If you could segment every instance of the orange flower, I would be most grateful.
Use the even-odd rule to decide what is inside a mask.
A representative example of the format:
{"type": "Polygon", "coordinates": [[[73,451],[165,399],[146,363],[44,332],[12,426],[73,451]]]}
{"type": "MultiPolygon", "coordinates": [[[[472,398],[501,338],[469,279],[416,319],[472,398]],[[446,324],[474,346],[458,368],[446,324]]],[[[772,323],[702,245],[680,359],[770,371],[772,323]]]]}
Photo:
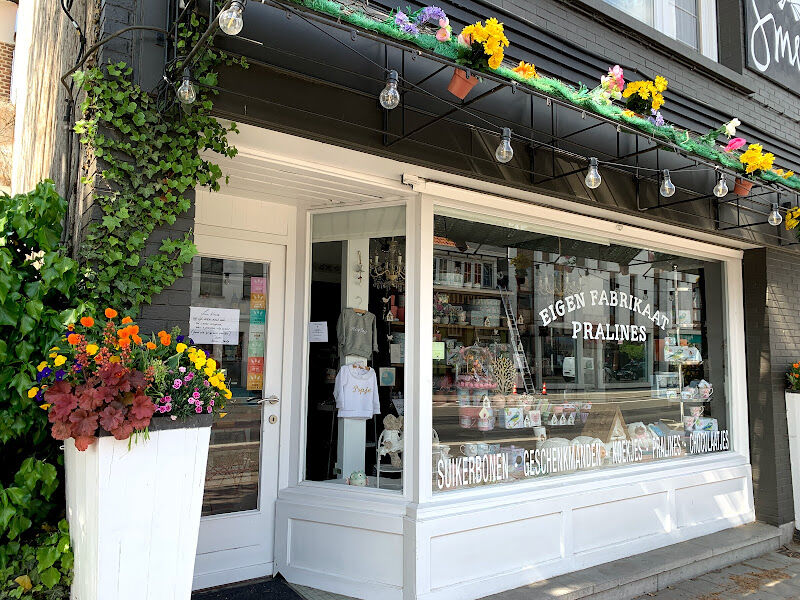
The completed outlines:
{"type": "Polygon", "coordinates": [[[160,342],[165,346],[169,346],[171,343],[171,336],[168,334],[165,335],[160,337],[160,342]]]}
{"type": "Polygon", "coordinates": [[[138,345],[140,345],[142,342],[142,338],[139,336],[135,334],[132,337],[133,341],[138,345]]]}
{"type": "Polygon", "coordinates": [[[157,345],[151,341],[148,341],[146,344],[147,349],[152,350],[156,349],[157,347],[157,345]]]}
{"type": "Polygon", "coordinates": [[[126,348],[130,346],[130,339],[128,338],[124,338],[119,340],[119,346],[123,348],[126,348]]]}
{"type": "Polygon", "coordinates": [[[94,319],[90,316],[85,316],[87,317],[82,317],[80,320],[81,325],[88,328],[92,327],[94,324],[94,319]]]}
{"type": "Polygon", "coordinates": [[[135,335],[139,333],[139,326],[137,325],[129,325],[127,329],[129,330],[131,335],[135,335]]]}
{"type": "Polygon", "coordinates": [[[793,366],[795,369],[800,368],[800,363],[794,363],[793,366]]]}
{"type": "Polygon", "coordinates": [[[80,342],[82,337],[78,334],[73,333],[68,336],[67,340],[70,345],[78,345],[80,342]]]}
{"type": "Polygon", "coordinates": [[[95,362],[98,364],[100,364],[103,360],[103,356],[99,354],[97,354],[94,358],[95,362]]]}
{"type": "Polygon", "coordinates": [[[71,323],[67,325],[67,329],[70,331],[74,331],[74,325],[75,324],[71,323]]]}
{"type": "Polygon", "coordinates": [[[165,336],[168,335],[166,331],[162,330],[157,333],[157,336],[160,338],[165,336]]]}
{"type": "Polygon", "coordinates": [[[128,316],[127,316],[123,318],[121,322],[124,324],[132,323],[132,318],[128,316]]]}
{"type": "Polygon", "coordinates": [[[111,319],[115,318],[118,314],[119,313],[115,310],[111,308],[106,308],[104,312],[106,318],[111,319]]]}

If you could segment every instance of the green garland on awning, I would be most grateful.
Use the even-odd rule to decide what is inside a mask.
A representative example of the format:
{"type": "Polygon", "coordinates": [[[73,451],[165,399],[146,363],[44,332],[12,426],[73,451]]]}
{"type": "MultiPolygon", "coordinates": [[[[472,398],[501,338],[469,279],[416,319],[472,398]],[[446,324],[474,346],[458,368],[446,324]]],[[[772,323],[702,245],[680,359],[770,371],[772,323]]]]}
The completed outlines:
{"type": "MultiPolygon", "coordinates": [[[[548,96],[565,101],[582,109],[622,123],[654,138],[664,140],[677,146],[687,153],[715,162],[727,169],[741,173],[751,179],[759,179],[769,183],[779,183],[796,190],[800,190],[800,177],[795,175],[786,178],[772,171],[763,171],[758,174],[745,175],[745,169],[739,160],[739,153],[727,153],[717,146],[702,139],[696,134],[669,124],[658,126],[649,120],[634,114],[617,104],[602,104],[595,101],[585,88],[578,89],[558,79],[544,76],[527,79],[507,67],[501,66],[497,69],[486,68],[485,72],[500,76],[536,90],[548,96]]],[[[458,43],[454,37],[445,42],[438,41],[433,34],[421,33],[417,35],[405,33],[391,21],[380,21],[361,11],[351,11],[335,0],[290,0],[299,5],[369,31],[384,35],[396,40],[409,43],[452,61],[463,59],[468,49],[458,43]]]]}

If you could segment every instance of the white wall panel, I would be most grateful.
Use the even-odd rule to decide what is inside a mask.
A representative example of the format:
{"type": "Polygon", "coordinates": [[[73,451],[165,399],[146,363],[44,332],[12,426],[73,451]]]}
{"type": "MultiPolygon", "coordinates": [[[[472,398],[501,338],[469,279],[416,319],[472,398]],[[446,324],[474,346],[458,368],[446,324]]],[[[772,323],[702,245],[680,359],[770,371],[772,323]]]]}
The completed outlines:
{"type": "Polygon", "coordinates": [[[679,527],[687,527],[721,519],[729,519],[741,514],[741,507],[748,503],[749,492],[746,478],[743,477],[702,484],[676,489],[677,523],[679,527]]]}
{"type": "Polygon", "coordinates": [[[573,526],[573,551],[579,553],[598,548],[611,546],[639,538],[668,532],[670,527],[668,495],[665,491],[661,493],[624,499],[574,509],[572,514],[573,526]]]}
{"type": "MultiPolygon", "coordinates": [[[[431,572],[431,587],[435,589],[474,579],[481,579],[501,573],[530,569],[539,564],[561,558],[561,513],[554,513],[537,517],[511,521],[488,527],[478,527],[431,538],[430,542],[431,572]]],[[[479,525],[482,519],[477,514],[473,524],[479,525]]]]}

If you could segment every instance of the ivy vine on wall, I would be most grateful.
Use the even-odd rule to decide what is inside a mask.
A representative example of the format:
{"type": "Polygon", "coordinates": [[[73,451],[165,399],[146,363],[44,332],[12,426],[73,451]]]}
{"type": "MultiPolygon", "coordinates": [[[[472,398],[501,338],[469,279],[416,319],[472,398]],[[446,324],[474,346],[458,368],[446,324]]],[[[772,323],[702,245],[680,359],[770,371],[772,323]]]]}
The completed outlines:
{"type": "MultiPolygon", "coordinates": [[[[248,66],[243,59],[237,60],[210,46],[202,52],[192,66],[193,79],[197,88],[197,100],[187,109],[175,101],[162,111],[157,99],[131,81],[132,68],[123,63],[116,63],[79,72],[74,75],[76,82],[87,94],[81,106],[84,118],[76,123],[81,142],[91,149],[101,168],[102,182],[95,182],[94,201],[102,214],[90,224],[79,252],[86,298],[98,305],[137,308],[177,280],[196,252],[191,233],[178,237],[167,236],[161,240],[157,250],[148,249],[148,243],[157,228],[170,226],[192,206],[186,192],[199,187],[219,190],[222,171],[218,165],[202,157],[201,152],[209,150],[228,158],[237,154],[227,135],[238,130],[235,124],[224,125],[211,115],[218,75],[214,69],[221,64],[248,66]]],[[[193,13],[190,22],[179,28],[178,52],[194,47],[206,23],[193,13]]],[[[182,72],[183,66],[179,60],[171,68],[172,79],[182,72]]]]}

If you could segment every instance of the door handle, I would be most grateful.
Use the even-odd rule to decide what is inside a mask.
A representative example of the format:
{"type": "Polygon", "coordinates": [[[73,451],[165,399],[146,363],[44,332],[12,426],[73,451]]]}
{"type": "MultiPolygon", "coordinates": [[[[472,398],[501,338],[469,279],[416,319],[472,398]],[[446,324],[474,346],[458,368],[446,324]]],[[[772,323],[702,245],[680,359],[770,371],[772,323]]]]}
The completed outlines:
{"type": "Polygon", "coordinates": [[[279,402],[279,398],[278,396],[274,394],[266,398],[264,398],[258,401],[259,404],[268,403],[273,405],[278,403],[279,402]]]}

